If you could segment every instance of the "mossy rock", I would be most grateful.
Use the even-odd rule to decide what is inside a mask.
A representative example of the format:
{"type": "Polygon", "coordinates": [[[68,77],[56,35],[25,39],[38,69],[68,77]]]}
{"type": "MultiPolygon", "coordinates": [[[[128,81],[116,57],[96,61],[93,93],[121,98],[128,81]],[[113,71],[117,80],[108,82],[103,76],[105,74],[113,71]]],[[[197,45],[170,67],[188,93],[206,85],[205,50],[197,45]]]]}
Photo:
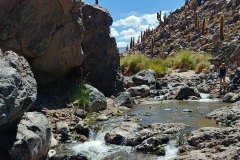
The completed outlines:
{"type": "Polygon", "coordinates": [[[154,148],[154,150],[155,154],[161,156],[165,156],[166,153],[164,147],[160,145],[158,145],[158,146],[154,148]]]}
{"type": "Polygon", "coordinates": [[[154,136],[158,141],[161,141],[161,144],[167,144],[169,141],[170,140],[169,135],[163,134],[159,134],[154,136]]]}

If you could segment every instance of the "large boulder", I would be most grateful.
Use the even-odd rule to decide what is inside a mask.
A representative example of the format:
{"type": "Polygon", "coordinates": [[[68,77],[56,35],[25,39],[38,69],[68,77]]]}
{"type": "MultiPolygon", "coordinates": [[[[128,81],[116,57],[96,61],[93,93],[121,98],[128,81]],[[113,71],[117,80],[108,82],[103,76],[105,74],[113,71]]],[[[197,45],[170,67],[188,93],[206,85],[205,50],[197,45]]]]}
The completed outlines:
{"type": "Polygon", "coordinates": [[[91,111],[96,112],[107,109],[107,105],[106,98],[102,93],[95,88],[89,85],[85,85],[86,87],[89,91],[89,95],[90,101],[91,111]]]}
{"type": "Polygon", "coordinates": [[[146,85],[142,85],[140,86],[132,87],[127,89],[127,92],[130,92],[133,97],[141,96],[142,97],[146,97],[150,95],[150,87],[146,85]]]}
{"type": "Polygon", "coordinates": [[[0,130],[1,130],[11,125],[11,123],[20,121],[20,119],[24,113],[26,111],[32,106],[36,99],[37,91],[36,86],[37,88],[36,82],[27,61],[21,56],[19,56],[15,53],[11,51],[8,51],[4,53],[0,50],[0,130]]]}
{"type": "Polygon", "coordinates": [[[240,91],[240,68],[239,66],[235,72],[234,76],[229,85],[229,89],[230,91],[234,91],[235,90],[240,91]]]}
{"type": "Polygon", "coordinates": [[[107,10],[97,5],[84,4],[82,9],[84,26],[85,28],[85,32],[84,39],[82,43],[84,54],[84,64],[82,65],[84,70],[88,75],[89,80],[93,86],[97,88],[101,91],[107,96],[110,96],[115,93],[123,91],[123,77],[120,70],[120,59],[117,47],[115,38],[111,36],[110,29],[110,25],[111,27],[113,21],[111,16],[107,10]]]}
{"type": "Polygon", "coordinates": [[[51,144],[52,131],[51,126],[48,120],[42,113],[34,112],[29,112],[25,113],[17,127],[17,133],[15,141],[9,152],[11,159],[23,159],[34,160],[38,160],[47,156],[48,150],[51,144]]]}
{"type": "Polygon", "coordinates": [[[131,95],[131,93],[127,92],[122,92],[120,93],[115,97],[114,102],[114,106],[117,107],[121,106],[125,106],[129,108],[132,108],[135,104],[134,100],[131,95]]]}
{"type": "Polygon", "coordinates": [[[81,65],[84,59],[82,50],[81,49],[81,45],[84,35],[84,29],[80,10],[83,3],[79,0],[73,0],[75,1],[67,0],[66,1],[60,0],[50,0],[52,1],[44,0],[40,1],[34,0],[21,2],[17,0],[9,2],[1,2],[0,9],[2,12],[0,16],[1,27],[0,32],[0,40],[4,41],[0,46],[4,49],[10,49],[15,51],[20,55],[24,55],[30,63],[31,66],[39,86],[48,84],[55,81],[59,78],[67,73],[73,67],[81,65]]]}
{"type": "Polygon", "coordinates": [[[132,78],[133,82],[137,85],[155,85],[156,79],[154,70],[150,69],[146,69],[148,70],[143,70],[139,72],[135,75],[132,78]]]}
{"type": "Polygon", "coordinates": [[[179,100],[188,99],[188,97],[192,96],[199,97],[200,99],[200,94],[198,90],[195,88],[193,88],[186,86],[184,87],[183,87],[179,89],[178,90],[176,95],[176,99],[181,99],[179,100]]]}

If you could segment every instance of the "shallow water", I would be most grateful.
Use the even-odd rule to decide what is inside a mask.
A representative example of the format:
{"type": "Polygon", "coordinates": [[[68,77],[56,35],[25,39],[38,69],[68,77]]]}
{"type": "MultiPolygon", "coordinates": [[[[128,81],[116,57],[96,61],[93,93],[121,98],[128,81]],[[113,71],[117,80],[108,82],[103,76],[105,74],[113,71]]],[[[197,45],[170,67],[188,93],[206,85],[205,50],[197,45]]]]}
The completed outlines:
{"type": "Polygon", "coordinates": [[[97,132],[92,131],[88,142],[82,143],[77,143],[72,146],[67,147],[73,152],[76,153],[81,153],[88,157],[88,159],[95,160],[154,160],[167,160],[176,157],[178,153],[177,143],[173,140],[168,143],[165,147],[166,155],[164,156],[158,156],[149,154],[145,154],[141,153],[135,151],[133,147],[120,146],[114,145],[106,145],[104,139],[105,134],[113,128],[121,124],[128,115],[132,115],[136,116],[140,119],[139,124],[162,123],[184,123],[190,125],[190,131],[203,127],[221,127],[217,126],[214,120],[210,120],[205,118],[206,114],[216,109],[227,105],[227,104],[214,100],[210,100],[205,97],[205,98],[199,101],[175,101],[159,102],[159,104],[140,106],[136,107],[129,112],[125,116],[112,118],[109,121],[97,123],[101,126],[101,130],[97,132]],[[184,109],[192,110],[192,112],[183,112],[184,109]]]}

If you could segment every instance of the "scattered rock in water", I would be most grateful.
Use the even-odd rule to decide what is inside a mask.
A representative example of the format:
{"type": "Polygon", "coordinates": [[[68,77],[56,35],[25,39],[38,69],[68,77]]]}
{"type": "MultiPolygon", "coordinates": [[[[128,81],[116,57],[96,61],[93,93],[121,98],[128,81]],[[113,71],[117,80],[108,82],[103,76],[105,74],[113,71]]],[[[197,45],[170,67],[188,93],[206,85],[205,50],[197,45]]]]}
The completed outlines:
{"type": "Polygon", "coordinates": [[[151,69],[146,69],[148,70],[142,70],[132,77],[132,79],[134,83],[135,84],[139,86],[140,85],[146,85],[150,86],[151,84],[155,85],[156,80],[155,75],[155,71],[151,69]]]}
{"type": "Polygon", "coordinates": [[[85,121],[79,121],[78,125],[77,123],[77,128],[76,129],[77,133],[83,135],[87,137],[89,137],[89,135],[90,131],[89,126],[85,121]]]}
{"type": "Polygon", "coordinates": [[[194,96],[190,96],[189,95],[188,100],[199,100],[201,98],[194,96]]]}
{"type": "Polygon", "coordinates": [[[190,112],[188,113],[193,112],[193,110],[187,109],[183,109],[183,112],[190,112]]]}
{"type": "Polygon", "coordinates": [[[79,117],[83,119],[85,119],[87,115],[87,112],[82,109],[77,109],[75,110],[75,114],[78,118],[79,117]]]}
{"type": "Polygon", "coordinates": [[[191,96],[200,97],[200,93],[199,92],[196,88],[187,87],[183,87],[179,89],[176,94],[176,99],[184,100],[185,99],[189,99],[187,98],[191,96]]]}
{"type": "Polygon", "coordinates": [[[121,92],[115,97],[114,102],[114,106],[117,107],[121,106],[125,106],[129,108],[132,108],[135,104],[134,99],[132,97],[130,92],[121,92]]]}

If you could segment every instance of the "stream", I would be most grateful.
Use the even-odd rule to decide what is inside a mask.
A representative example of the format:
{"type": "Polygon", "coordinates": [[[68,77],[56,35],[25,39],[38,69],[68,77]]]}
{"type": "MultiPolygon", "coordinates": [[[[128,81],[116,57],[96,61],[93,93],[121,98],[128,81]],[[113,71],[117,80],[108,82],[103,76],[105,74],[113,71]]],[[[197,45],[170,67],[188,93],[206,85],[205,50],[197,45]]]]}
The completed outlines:
{"type": "Polygon", "coordinates": [[[166,152],[166,156],[159,156],[137,152],[135,150],[133,147],[113,145],[109,145],[105,144],[104,137],[106,133],[116,126],[120,125],[127,117],[132,116],[137,116],[139,120],[138,123],[140,124],[161,123],[184,123],[190,126],[189,131],[195,130],[204,127],[221,127],[217,126],[214,120],[210,120],[205,118],[206,114],[218,108],[226,106],[226,103],[221,102],[217,100],[207,99],[207,95],[201,94],[202,99],[194,101],[173,101],[159,102],[159,104],[150,105],[138,106],[134,108],[123,116],[111,118],[110,120],[103,122],[98,122],[94,127],[99,129],[96,131],[92,130],[88,141],[84,143],[72,143],[71,146],[67,146],[69,152],[76,153],[81,153],[87,157],[91,160],[152,160],[167,160],[176,157],[178,154],[178,150],[176,141],[172,140],[166,145],[164,147],[166,152]]]}

